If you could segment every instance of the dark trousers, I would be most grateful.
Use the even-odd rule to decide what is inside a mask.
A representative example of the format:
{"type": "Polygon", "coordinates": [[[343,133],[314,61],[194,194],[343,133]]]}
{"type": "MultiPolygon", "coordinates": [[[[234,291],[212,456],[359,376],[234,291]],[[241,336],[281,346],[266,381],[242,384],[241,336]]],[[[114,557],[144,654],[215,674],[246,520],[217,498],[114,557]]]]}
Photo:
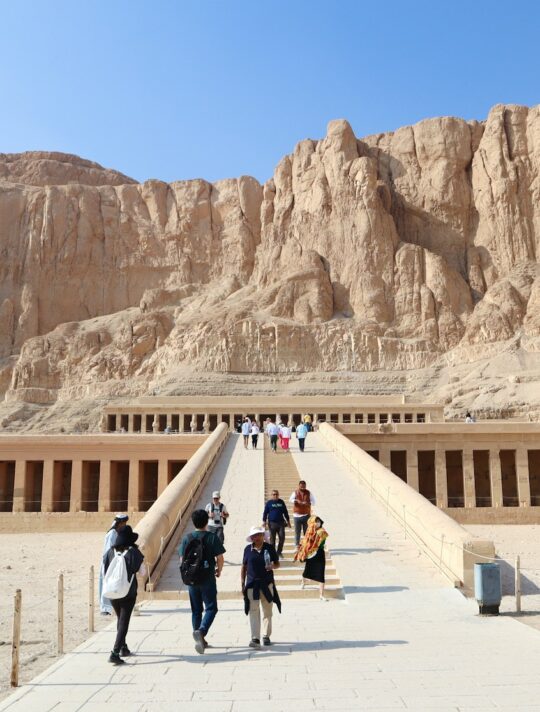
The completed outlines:
{"type": "Polygon", "coordinates": [[[129,626],[131,615],[136,602],[136,597],[125,597],[127,598],[115,599],[111,599],[112,606],[117,616],[117,632],[116,639],[114,644],[113,651],[118,654],[123,646],[126,645],[126,638],[129,626]]]}
{"type": "Polygon", "coordinates": [[[298,438],[298,442],[300,450],[300,451],[304,451],[305,443],[305,438],[298,438]]]}
{"type": "Polygon", "coordinates": [[[285,536],[285,528],[283,523],[273,522],[269,522],[269,528],[271,539],[271,543],[274,548],[276,548],[276,537],[278,537],[278,546],[276,550],[279,556],[282,554],[284,544],[285,536]]]}
{"type": "Polygon", "coordinates": [[[277,444],[278,436],[277,434],[275,435],[271,435],[270,438],[271,449],[275,451],[277,450],[277,444]]]}
{"type": "Polygon", "coordinates": [[[218,611],[216,580],[212,577],[208,582],[200,585],[192,586],[188,586],[192,616],[192,626],[193,630],[199,630],[206,636],[218,611]]]}
{"type": "Polygon", "coordinates": [[[298,517],[294,516],[295,541],[297,547],[300,543],[300,539],[301,531],[305,535],[307,528],[307,523],[310,515],[303,515],[298,517]]]}
{"type": "Polygon", "coordinates": [[[252,434],[251,439],[252,437],[252,446],[253,448],[257,448],[258,436],[258,434],[252,434]]]}

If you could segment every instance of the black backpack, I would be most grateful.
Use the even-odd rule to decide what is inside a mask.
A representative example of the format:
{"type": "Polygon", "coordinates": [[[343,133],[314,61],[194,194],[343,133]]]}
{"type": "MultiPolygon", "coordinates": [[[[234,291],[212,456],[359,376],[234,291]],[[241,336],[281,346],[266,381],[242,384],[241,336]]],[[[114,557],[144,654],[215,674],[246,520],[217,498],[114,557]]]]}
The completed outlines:
{"type": "Polygon", "coordinates": [[[180,573],[182,580],[185,585],[199,585],[206,579],[209,572],[208,563],[206,559],[204,543],[206,536],[200,537],[192,534],[190,539],[187,543],[180,567],[180,573]]]}

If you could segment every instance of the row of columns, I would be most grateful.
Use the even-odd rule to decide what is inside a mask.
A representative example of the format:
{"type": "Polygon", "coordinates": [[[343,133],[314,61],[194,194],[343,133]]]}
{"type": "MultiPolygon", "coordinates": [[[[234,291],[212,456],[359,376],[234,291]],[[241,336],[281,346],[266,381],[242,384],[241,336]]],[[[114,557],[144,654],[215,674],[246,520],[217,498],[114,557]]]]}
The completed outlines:
{"type": "MultiPolygon", "coordinates": [[[[183,432],[184,416],[190,416],[190,432],[197,432],[197,417],[203,414],[203,432],[210,432],[210,416],[216,416],[217,423],[224,422],[226,415],[229,420],[229,426],[232,431],[235,426],[235,415],[241,415],[233,412],[225,413],[180,413],[168,412],[166,413],[145,413],[137,414],[128,412],[127,417],[127,432],[134,432],[134,415],[141,415],[141,432],[147,432],[146,425],[147,417],[152,415],[152,433],[163,432],[160,428],[160,416],[166,416],[166,428],[172,428],[173,416],[178,416],[179,424],[179,431],[183,432]]],[[[356,416],[361,414],[364,425],[368,423],[368,416],[376,423],[392,422],[392,413],[365,413],[353,412],[349,413],[341,412],[336,414],[338,424],[344,424],[344,416],[349,415],[351,424],[355,424],[356,416]]],[[[127,415],[120,412],[116,414],[103,415],[102,428],[105,433],[108,429],[108,415],[115,415],[116,421],[116,430],[120,430],[122,414],[127,415]]],[[[407,413],[411,417],[406,422],[423,422],[430,421],[429,414],[407,413]]],[[[325,413],[325,420],[331,423],[333,413],[325,413]]],[[[405,422],[405,413],[399,412],[400,422],[405,422]]],[[[288,418],[289,422],[293,423],[295,414],[289,413],[288,418]]],[[[318,414],[313,412],[313,423],[317,422],[318,414]]],[[[260,419],[259,414],[254,414],[255,420],[259,423],[260,419]]],[[[276,421],[281,419],[281,414],[275,414],[276,421]]],[[[245,417],[252,414],[241,414],[245,417]]]]}
{"type": "MultiPolygon", "coordinates": [[[[515,450],[515,462],[518,498],[520,506],[530,506],[531,502],[528,455],[527,448],[523,447],[511,448],[515,450]]],[[[446,462],[446,452],[448,448],[436,447],[435,452],[435,477],[436,503],[438,507],[448,508],[448,486],[446,462]]],[[[473,455],[473,449],[480,449],[470,446],[462,446],[464,504],[466,508],[476,506],[475,478],[473,455]]],[[[503,499],[502,478],[500,457],[498,448],[489,448],[489,463],[491,494],[491,507],[503,507],[503,499]]],[[[419,447],[411,446],[407,448],[398,448],[407,452],[407,482],[414,490],[419,491],[418,454],[419,447]]],[[[379,462],[391,470],[391,449],[398,449],[387,446],[373,444],[379,450],[379,462]]]]}
{"type": "MultiPolygon", "coordinates": [[[[16,460],[15,465],[15,470],[13,494],[13,512],[25,512],[27,481],[27,463],[23,460],[16,460]]],[[[143,484],[140,469],[142,460],[136,459],[129,459],[129,470],[127,506],[130,511],[139,509],[141,490],[143,484]]],[[[54,512],[55,494],[54,460],[44,460],[41,500],[41,512],[54,512]]],[[[83,503],[83,460],[72,460],[69,512],[81,511],[83,503]]],[[[111,460],[105,459],[100,461],[98,496],[98,511],[106,512],[111,510],[111,464],[111,460]]],[[[168,485],[169,469],[169,459],[158,458],[157,497],[161,494],[168,485]]]]}

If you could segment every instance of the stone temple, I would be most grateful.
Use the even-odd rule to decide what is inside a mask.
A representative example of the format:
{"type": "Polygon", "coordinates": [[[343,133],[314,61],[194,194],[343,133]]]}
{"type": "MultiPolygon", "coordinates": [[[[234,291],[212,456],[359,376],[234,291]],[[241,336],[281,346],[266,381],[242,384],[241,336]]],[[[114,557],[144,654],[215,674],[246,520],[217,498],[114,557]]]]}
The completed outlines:
{"type": "MultiPolygon", "coordinates": [[[[540,235],[540,108],[497,105],[483,122],[440,117],[384,134],[357,138],[346,120],[331,121],[325,138],[300,142],[264,185],[247,176],[211,184],[203,180],[141,183],[89,161],[59,153],[0,154],[0,546],[11,536],[76,537],[107,532],[113,512],[125,511],[137,532],[149,572],[139,578],[140,617],[133,618],[131,637],[137,674],[118,670],[111,686],[105,683],[102,658],[113,628],[100,629],[35,680],[29,674],[18,691],[0,704],[0,710],[96,709],[118,703],[142,711],[180,703],[188,710],[297,709],[530,709],[530,682],[539,650],[540,550],[526,562],[522,575],[515,557],[533,546],[524,534],[516,551],[506,545],[505,532],[540,524],[540,284],[536,254],[540,235]],[[325,607],[315,587],[304,587],[290,531],[276,580],[284,606],[271,649],[260,656],[246,648],[239,573],[247,531],[260,521],[265,501],[276,488],[287,501],[301,478],[307,481],[328,531],[325,607]],[[226,528],[227,563],[219,583],[220,611],[211,648],[200,661],[193,653],[188,620],[188,592],[179,579],[177,549],[194,509],[204,507],[218,488],[232,516],[226,528]],[[475,616],[474,565],[499,561],[503,575],[503,616],[486,622],[475,616]],[[291,424],[293,452],[272,453],[263,434],[257,449],[246,449],[236,429],[244,418],[291,424]],[[307,418],[312,425],[303,453],[295,446],[294,429],[307,418]],[[519,616],[521,585],[530,614],[527,627],[519,616]],[[493,670],[503,682],[493,688],[493,670]]],[[[82,604],[91,631],[100,546],[82,604]]],[[[44,626],[57,615],[53,595],[38,601],[44,626]]],[[[17,584],[8,563],[5,580],[10,594],[17,584]]],[[[87,626],[79,610],[73,626],[87,626]]],[[[79,575],[72,564],[64,576],[79,575]]]]}

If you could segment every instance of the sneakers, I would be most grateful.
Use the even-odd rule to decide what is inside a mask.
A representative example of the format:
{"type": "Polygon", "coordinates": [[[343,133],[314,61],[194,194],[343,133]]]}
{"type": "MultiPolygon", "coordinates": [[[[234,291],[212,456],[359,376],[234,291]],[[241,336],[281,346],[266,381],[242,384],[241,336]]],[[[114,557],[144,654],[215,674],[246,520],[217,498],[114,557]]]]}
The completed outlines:
{"type": "Polygon", "coordinates": [[[249,647],[258,649],[259,647],[260,649],[260,640],[257,638],[252,638],[249,644],[249,647]]]}
{"type": "Polygon", "coordinates": [[[131,652],[127,645],[123,645],[119,653],[120,657],[126,657],[131,656],[131,652]]]}
{"type": "Polygon", "coordinates": [[[119,654],[114,652],[115,651],[111,651],[108,661],[110,663],[117,665],[125,664],[125,661],[121,658],[119,654]]]}
{"type": "Polygon", "coordinates": [[[263,639],[263,645],[265,646],[269,646],[271,645],[271,641],[269,637],[268,636],[264,636],[263,639]]]}
{"type": "Polygon", "coordinates": [[[100,614],[102,616],[109,616],[112,614],[108,611],[101,611],[100,614]]]}
{"type": "Polygon", "coordinates": [[[195,630],[192,634],[195,641],[195,648],[196,652],[200,654],[204,654],[205,648],[205,644],[204,637],[203,633],[199,630],[195,630]]]}

